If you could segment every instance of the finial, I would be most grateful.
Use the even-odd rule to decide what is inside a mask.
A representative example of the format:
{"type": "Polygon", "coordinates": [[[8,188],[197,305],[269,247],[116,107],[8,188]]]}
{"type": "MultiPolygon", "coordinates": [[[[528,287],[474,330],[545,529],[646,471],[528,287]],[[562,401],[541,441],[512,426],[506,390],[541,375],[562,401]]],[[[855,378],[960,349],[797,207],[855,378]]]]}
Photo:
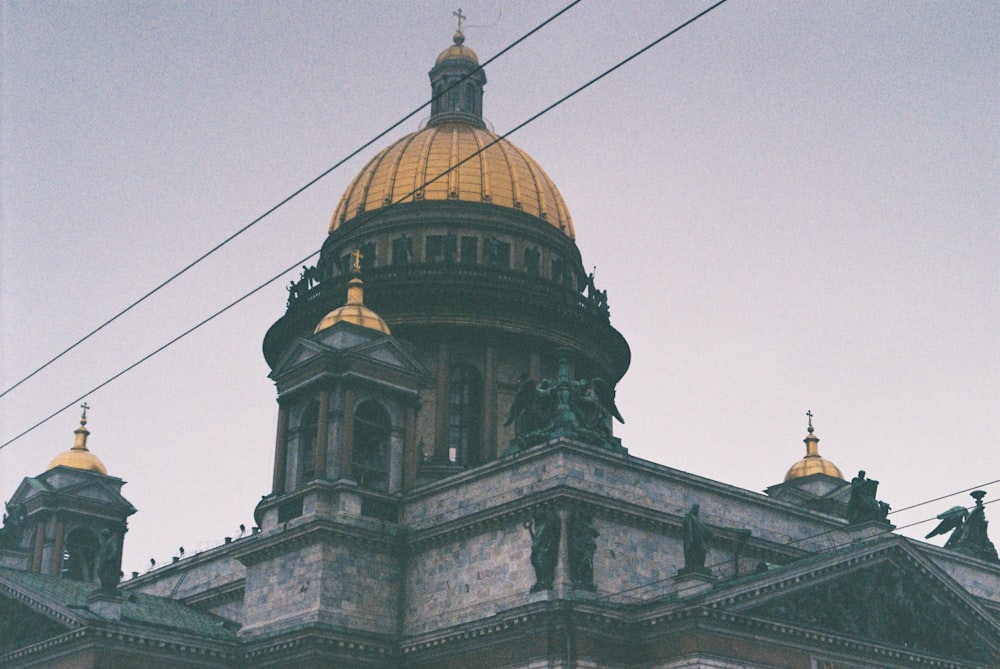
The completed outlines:
{"type": "Polygon", "coordinates": [[[457,11],[453,12],[453,16],[457,17],[457,33],[460,34],[462,33],[462,21],[468,18],[468,17],[464,15],[460,7],[457,11]]]}
{"type": "Polygon", "coordinates": [[[361,261],[364,257],[360,249],[355,249],[351,254],[352,259],[352,263],[351,270],[353,276],[360,276],[361,272],[361,261]]]}
{"type": "Polygon", "coordinates": [[[80,450],[87,451],[86,440],[90,433],[86,427],[87,421],[87,410],[91,407],[85,402],[79,406],[83,409],[80,421],[80,426],[74,431],[75,437],[75,441],[71,450],[80,450]]]}
{"type": "Polygon", "coordinates": [[[813,414],[812,414],[811,410],[807,410],[806,415],[808,418],[808,431],[811,435],[814,431],[814,429],[812,423],[813,414]]]}
{"type": "Polygon", "coordinates": [[[87,412],[90,407],[86,402],[80,405],[83,411],[80,422],[81,422],[81,425],[86,425],[87,421],[87,412]]]}

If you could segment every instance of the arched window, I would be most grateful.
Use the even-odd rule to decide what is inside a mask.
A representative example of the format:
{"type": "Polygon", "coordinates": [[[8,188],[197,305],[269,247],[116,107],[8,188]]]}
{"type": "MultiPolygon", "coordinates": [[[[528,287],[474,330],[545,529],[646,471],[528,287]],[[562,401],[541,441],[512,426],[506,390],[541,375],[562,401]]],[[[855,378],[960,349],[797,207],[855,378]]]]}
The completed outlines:
{"type": "Polygon", "coordinates": [[[312,401],[303,411],[298,430],[299,456],[299,470],[300,474],[299,485],[304,484],[313,479],[317,473],[315,469],[318,427],[318,417],[319,407],[318,402],[312,401]]]}
{"type": "Polygon", "coordinates": [[[386,490],[388,481],[388,458],[391,423],[387,411],[375,401],[365,401],[358,405],[354,414],[354,422],[352,460],[352,475],[364,489],[386,490]]]}
{"type": "Polygon", "coordinates": [[[68,535],[64,545],[62,568],[62,575],[67,578],[84,582],[93,582],[96,578],[96,566],[98,551],[98,538],[92,531],[82,528],[73,529],[68,535]]]}
{"type": "Polygon", "coordinates": [[[477,369],[470,365],[459,365],[451,369],[449,383],[449,460],[466,467],[478,465],[482,462],[482,379],[477,369]]]}

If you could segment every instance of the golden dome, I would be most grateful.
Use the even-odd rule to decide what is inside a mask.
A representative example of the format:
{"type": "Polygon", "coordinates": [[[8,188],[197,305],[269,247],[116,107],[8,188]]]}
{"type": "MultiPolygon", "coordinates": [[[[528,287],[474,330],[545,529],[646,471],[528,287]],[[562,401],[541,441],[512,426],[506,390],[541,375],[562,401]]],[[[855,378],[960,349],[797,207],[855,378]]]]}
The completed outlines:
{"type": "Polygon", "coordinates": [[[47,471],[59,466],[63,466],[81,470],[96,472],[107,476],[107,470],[101,460],[87,449],[86,442],[89,432],[86,428],[86,404],[85,409],[78,428],[74,431],[75,437],[75,443],[71,449],[60,454],[53,459],[47,467],[47,471]]]}
{"type": "Polygon", "coordinates": [[[457,31],[453,37],[454,44],[443,50],[436,60],[435,65],[439,65],[447,60],[458,59],[468,60],[478,65],[479,63],[477,54],[470,48],[463,45],[464,41],[464,35],[461,31],[457,31]]]}
{"type": "Polygon", "coordinates": [[[487,203],[522,211],[546,221],[574,240],[575,235],[569,211],[555,184],[532,158],[512,143],[485,129],[466,123],[453,122],[428,127],[397,140],[381,152],[365,166],[349,186],[337,207],[330,225],[330,232],[362,213],[400,202],[456,200],[487,203]]]}
{"type": "Polygon", "coordinates": [[[360,277],[360,261],[362,256],[359,250],[353,252],[353,262],[352,271],[355,275],[348,283],[347,301],[345,305],[328,313],[315,328],[314,335],[340,322],[346,322],[363,327],[375,330],[387,335],[391,334],[389,327],[383,319],[375,312],[363,304],[363,283],[360,277]]]}
{"type": "Polygon", "coordinates": [[[804,440],[807,450],[805,457],[793,464],[784,477],[784,481],[810,476],[814,474],[824,474],[831,477],[844,480],[842,473],[836,465],[822,457],[818,451],[819,438],[814,435],[810,415],[810,421],[808,431],[808,435],[804,440]]]}

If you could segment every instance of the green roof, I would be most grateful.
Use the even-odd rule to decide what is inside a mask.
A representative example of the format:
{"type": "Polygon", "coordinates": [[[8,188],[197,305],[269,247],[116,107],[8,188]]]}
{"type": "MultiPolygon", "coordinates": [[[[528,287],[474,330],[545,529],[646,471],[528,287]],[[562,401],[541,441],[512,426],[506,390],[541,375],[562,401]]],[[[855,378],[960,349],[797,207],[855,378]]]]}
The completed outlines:
{"type": "MultiPolygon", "coordinates": [[[[238,640],[235,626],[214,615],[197,610],[174,599],[138,593],[121,593],[123,597],[121,615],[122,624],[184,633],[208,640],[234,642],[238,640]]],[[[85,621],[109,622],[89,610],[87,600],[96,590],[96,585],[53,576],[0,567],[0,585],[6,584],[53,608],[64,607],[71,610],[67,612],[85,621]]]]}

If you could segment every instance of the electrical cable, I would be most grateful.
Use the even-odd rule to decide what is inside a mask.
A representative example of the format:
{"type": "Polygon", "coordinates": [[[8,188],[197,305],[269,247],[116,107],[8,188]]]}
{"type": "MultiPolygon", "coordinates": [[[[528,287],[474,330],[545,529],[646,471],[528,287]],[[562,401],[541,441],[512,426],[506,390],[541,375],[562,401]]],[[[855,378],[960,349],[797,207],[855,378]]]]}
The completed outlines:
{"type": "MultiPolygon", "coordinates": [[[[435,182],[504,139],[550,111],[664,41],[671,36],[727,2],[729,0],[718,0],[717,2],[679,25],[575,89],[513,128],[446,170],[388,206],[392,206],[400,203],[428,185],[435,182]]],[[[298,266],[298,262],[275,277],[254,289],[249,293],[199,324],[186,331],[91,390],[12,438],[1,444],[0,449],[4,448],[34,430],[72,406],[77,402],[116,379],[215,317],[274,281],[282,275],[298,266]]],[[[319,252],[315,252],[305,258],[309,260],[319,252]]],[[[309,184],[323,177],[325,173],[309,184]]],[[[307,186],[296,192],[304,190],[307,186]]]]}
{"type": "MultiPolygon", "coordinates": [[[[33,377],[142,303],[204,260],[276,211],[411,118],[432,103],[431,99],[413,110],[357,148],[254,219],[221,241],[121,310],[84,336],[24,377],[0,393],[0,399],[33,377]]],[[[438,97],[459,86],[470,77],[483,69],[582,1],[575,0],[526,33],[441,92],[438,97]]]]}
{"type": "Polygon", "coordinates": [[[7,441],[0,445],[0,449],[4,448],[42,425],[85,398],[109,384],[186,336],[234,307],[293,270],[300,264],[308,261],[320,253],[316,251],[307,256],[288,267],[255,288],[165,343],[107,379],[77,398],[7,441]]]}

